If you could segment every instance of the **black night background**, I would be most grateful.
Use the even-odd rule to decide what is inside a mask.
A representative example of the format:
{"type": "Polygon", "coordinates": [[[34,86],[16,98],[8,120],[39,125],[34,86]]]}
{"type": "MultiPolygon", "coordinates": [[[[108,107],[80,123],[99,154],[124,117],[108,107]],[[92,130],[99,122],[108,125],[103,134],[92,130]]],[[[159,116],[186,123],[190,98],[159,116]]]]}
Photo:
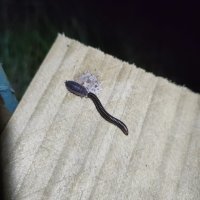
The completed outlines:
{"type": "Polygon", "coordinates": [[[2,63],[11,83],[15,89],[18,99],[20,99],[54,41],[58,32],[63,33],[67,36],[78,40],[88,45],[99,48],[103,51],[130,63],[134,63],[138,66],[157,75],[162,76],[180,85],[184,85],[196,92],[200,92],[199,65],[200,42],[199,19],[199,5],[198,1],[150,1],[134,1],[130,2],[122,1],[82,1],[78,0],[68,1],[60,0],[56,1],[50,0],[0,0],[0,62],[2,63]]]}

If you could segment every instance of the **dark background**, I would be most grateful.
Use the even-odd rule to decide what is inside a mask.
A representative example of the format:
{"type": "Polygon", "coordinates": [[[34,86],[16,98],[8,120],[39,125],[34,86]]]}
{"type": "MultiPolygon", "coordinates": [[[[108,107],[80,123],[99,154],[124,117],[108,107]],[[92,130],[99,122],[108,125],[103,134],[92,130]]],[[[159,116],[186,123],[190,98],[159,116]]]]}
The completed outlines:
{"type": "Polygon", "coordinates": [[[58,32],[67,34],[66,36],[76,39],[88,45],[99,48],[104,51],[130,63],[134,63],[138,66],[157,75],[165,77],[174,82],[180,85],[184,85],[196,92],[200,92],[199,65],[200,42],[199,19],[200,16],[199,11],[200,9],[198,1],[174,1],[170,0],[166,1],[133,1],[130,3],[126,1],[88,1],[72,0],[74,1],[54,0],[0,0],[0,60],[16,92],[18,99],[20,99],[45,56],[56,38],[58,32]]]}

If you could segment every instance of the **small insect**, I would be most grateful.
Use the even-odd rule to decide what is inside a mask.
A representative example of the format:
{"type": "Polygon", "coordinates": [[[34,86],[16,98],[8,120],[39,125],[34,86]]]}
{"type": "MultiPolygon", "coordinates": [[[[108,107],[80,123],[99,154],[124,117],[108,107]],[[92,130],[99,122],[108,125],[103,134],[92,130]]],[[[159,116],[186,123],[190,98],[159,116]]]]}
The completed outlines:
{"type": "Polygon", "coordinates": [[[112,116],[105,110],[97,96],[93,93],[92,92],[88,92],[86,88],[78,83],[74,81],[66,81],[65,84],[66,88],[72,93],[81,97],[87,97],[91,99],[95,105],[95,106],[97,110],[104,119],[120,128],[125,135],[128,135],[128,129],[126,125],[121,121],[112,116]]]}

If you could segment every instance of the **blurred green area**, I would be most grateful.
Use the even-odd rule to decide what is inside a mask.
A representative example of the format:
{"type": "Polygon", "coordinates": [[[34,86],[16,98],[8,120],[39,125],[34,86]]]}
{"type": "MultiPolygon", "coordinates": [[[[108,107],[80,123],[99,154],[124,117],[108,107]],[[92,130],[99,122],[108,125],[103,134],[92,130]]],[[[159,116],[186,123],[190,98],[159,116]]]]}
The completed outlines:
{"type": "Polygon", "coordinates": [[[12,85],[13,85],[16,92],[17,99],[20,99],[27,87],[33,76],[48,50],[53,40],[54,35],[53,33],[49,34],[49,37],[44,40],[43,37],[44,37],[39,31],[35,30],[28,29],[28,31],[26,27],[21,27],[16,33],[11,30],[6,30],[0,33],[0,59],[12,85]]]}
{"type": "Polygon", "coordinates": [[[6,29],[0,32],[0,60],[8,77],[16,92],[17,99],[20,99],[25,91],[27,87],[35,73],[43,59],[45,55],[48,51],[55,37],[56,33],[53,29],[49,31],[49,34],[44,35],[41,31],[31,26],[31,21],[29,25],[18,25],[18,26],[6,29]]]}
{"type": "MultiPolygon", "coordinates": [[[[20,100],[28,86],[33,77],[53,43],[59,31],[59,27],[54,26],[51,22],[45,19],[35,22],[34,19],[29,19],[28,23],[22,23],[12,24],[8,27],[4,28],[0,33],[0,63],[2,63],[4,69],[11,83],[15,90],[17,99],[20,100]]],[[[69,36],[79,38],[79,40],[84,42],[85,38],[84,31],[80,30],[80,27],[75,19],[71,19],[71,23],[66,24],[61,28],[62,32],[67,32],[69,36]]]]}

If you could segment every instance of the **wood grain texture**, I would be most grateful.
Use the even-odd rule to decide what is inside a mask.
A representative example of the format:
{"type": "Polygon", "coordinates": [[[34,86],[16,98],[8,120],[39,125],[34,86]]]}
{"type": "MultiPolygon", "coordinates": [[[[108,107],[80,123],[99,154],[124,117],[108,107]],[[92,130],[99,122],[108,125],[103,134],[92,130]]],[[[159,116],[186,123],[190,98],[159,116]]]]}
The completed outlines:
{"type": "Polygon", "coordinates": [[[144,200],[200,199],[200,105],[199,94],[194,93],[183,87],[178,86],[163,79],[127,63],[119,60],[98,50],[83,45],[62,35],[59,35],[31,83],[24,96],[1,136],[1,163],[3,172],[6,199],[41,200],[50,199],[54,200],[67,199],[73,200],[94,199],[116,200],[131,199],[144,200]],[[77,97],[67,91],[64,84],[65,80],[70,80],[87,71],[98,77],[101,83],[102,89],[98,96],[109,112],[125,122],[129,130],[129,136],[125,136],[118,128],[107,122],[98,114],[93,103],[89,99],[77,97]]]}

